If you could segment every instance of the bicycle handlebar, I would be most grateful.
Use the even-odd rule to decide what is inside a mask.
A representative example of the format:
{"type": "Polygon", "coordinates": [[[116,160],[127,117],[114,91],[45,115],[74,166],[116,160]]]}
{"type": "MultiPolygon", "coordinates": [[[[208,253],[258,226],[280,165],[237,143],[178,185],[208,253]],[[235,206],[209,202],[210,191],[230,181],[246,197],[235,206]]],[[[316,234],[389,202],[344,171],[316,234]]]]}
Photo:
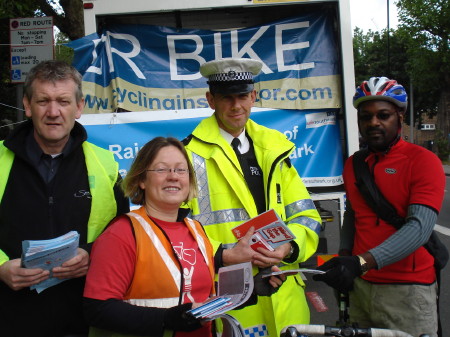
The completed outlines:
{"type": "Polygon", "coordinates": [[[324,336],[339,336],[350,337],[354,336],[369,337],[414,337],[409,334],[402,331],[396,330],[387,329],[369,328],[358,328],[349,326],[343,327],[337,327],[321,325],[292,325],[284,328],[281,332],[281,337],[293,337],[300,336],[303,334],[314,334],[324,336]]]}

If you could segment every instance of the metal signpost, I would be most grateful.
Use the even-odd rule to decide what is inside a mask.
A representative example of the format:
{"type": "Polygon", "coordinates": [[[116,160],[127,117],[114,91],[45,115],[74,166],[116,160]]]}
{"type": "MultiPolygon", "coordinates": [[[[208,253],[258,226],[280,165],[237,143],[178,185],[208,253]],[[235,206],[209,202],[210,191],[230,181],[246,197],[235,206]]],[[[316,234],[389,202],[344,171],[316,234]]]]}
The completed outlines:
{"type": "Polygon", "coordinates": [[[30,69],[35,65],[42,61],[54,58],[54,50],[53,21],[53,17],[37,17],[33,18],[22,18],[10,19],[11,62],[11,83],[23,83],[30,69]]]}

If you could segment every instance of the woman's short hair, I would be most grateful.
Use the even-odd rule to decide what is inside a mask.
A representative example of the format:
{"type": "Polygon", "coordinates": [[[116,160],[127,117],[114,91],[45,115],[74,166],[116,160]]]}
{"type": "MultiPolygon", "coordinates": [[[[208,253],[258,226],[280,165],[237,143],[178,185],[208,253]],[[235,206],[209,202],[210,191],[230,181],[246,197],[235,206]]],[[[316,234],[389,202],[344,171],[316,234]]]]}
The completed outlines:
{"type": "Polygon", "coordinates": [[[140,188],[139,184],[146,179],[147,169],[153,162],[160,150],[165,147],[172,146],[180,150],[187,162],[189,173],[189,185],[190,183],[188,198],[184,201],[186,202],[197,196],[197,185],[193,168],[183,144],[178,139],[171,137],[156,137],[144,145],[139,151],[122,183],[122,188],[126,197],[130,198],[131,202],[137,205],[143,205],[145,201],[145,191],[140,188]]]}

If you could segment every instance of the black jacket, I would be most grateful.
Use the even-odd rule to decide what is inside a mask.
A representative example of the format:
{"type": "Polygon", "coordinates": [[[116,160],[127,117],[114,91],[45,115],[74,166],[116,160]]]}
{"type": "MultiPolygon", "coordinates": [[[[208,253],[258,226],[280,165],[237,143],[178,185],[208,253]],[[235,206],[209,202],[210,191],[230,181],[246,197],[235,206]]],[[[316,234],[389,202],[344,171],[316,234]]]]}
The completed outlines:
{"type": "MultiPolygon", "coordinates": [[[[32,121],[27,121],[17,129],[4,141],[4,145],[15,153],[15,158],[0,206],[0,248],[12,259],[20,258],[22,249],[22,240],[37,240],[54,238],[75,229],[80,235],[80,246],[89,251],[90,245],[87,244],[87,225],[90,213],[91,200],[87,194],[81,191],[89,191],[89,186],[84,155],[81,145],[87,138],[86,131],[80,124],[76,122],[71,134],[72,139],[70,148],[63,151],[64,156],[55,176],[49,183],[45,182],[27,154],[27,138],[33,130],[32,121]]],[[[81,304],[85,278],[79,278],[66,281],[45,290],[39,294],[28,289],[14,291],[0,281],[0,336],[24,336],[62,336],[66,334],[83,333],[87,332],[87,326],[83,320],[81,304]]],[[[129,204],[117,185],[115,191],[118,214],[129,211],[129,204]]]]}

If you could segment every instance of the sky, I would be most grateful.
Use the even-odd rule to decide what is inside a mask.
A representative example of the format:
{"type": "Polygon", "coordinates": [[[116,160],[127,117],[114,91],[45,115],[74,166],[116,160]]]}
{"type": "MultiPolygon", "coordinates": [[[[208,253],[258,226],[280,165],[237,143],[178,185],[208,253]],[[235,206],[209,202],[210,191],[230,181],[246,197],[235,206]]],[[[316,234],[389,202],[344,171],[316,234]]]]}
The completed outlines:
{"type": "Polygon", "coordinates": [[[356,27],[361,28],[366,34],[369,29],[373,31],[380,31],[387,28],[387,5],[389,1],[390,28],[396,28],[398,24],[397,13],[397,8],[393,0],[350,0],[351,19],[352,25],[352,30],[356,27]]]}

